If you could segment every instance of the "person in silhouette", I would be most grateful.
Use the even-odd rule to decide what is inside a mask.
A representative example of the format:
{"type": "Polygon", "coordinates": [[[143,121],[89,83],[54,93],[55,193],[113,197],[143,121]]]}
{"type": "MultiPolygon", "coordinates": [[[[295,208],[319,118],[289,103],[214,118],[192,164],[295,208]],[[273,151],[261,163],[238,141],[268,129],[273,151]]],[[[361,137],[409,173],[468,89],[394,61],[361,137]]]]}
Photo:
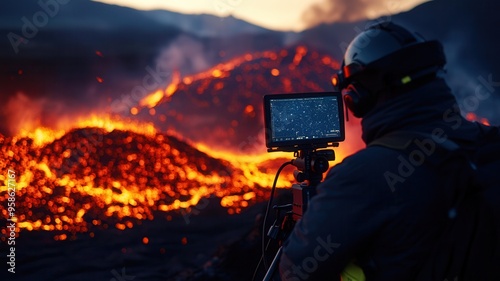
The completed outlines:
{"type": "Polygon", "coordinates": [[[341,68],[337,75],[338,86],[342,91],[346,106],[354,116],[362,118],[362,138],[367,147],[348,157],[329,171],[304,215],[297,223],[284,245],[279,265],[281,280],[335,280],[345,273],[343,280],[414,280],[430,254],[448,217],[451,200],[450,195],[441,188],[440,176],[431,165],[423,164],[424,158],[430,158],[439,143],[449,139],[462,146],[473,143],[481,135],[485,128],[462,117],[455,98],[442,76],[446,61],[442,46],[438,41],[427,41],[419,35],[391,22],[381,22],[371,26],[356,36],[346,49],[341,68]],[[387,144],[379,145],[382,138],[395,132],[423,133],[430,137],[411,144],[415,152],[410,153],[387,144]]]}

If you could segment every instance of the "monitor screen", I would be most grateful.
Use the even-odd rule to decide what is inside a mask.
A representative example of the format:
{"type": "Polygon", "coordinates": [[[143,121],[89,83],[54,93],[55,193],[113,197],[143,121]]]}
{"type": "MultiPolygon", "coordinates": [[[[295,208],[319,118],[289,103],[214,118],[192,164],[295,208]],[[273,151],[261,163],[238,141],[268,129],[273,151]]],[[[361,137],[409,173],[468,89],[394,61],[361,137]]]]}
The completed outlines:
{"type": "Polygon", "coordinates": [[[310,93],[266,95],[264,98],[264,106],[266,133],[266,147],[271,148],[298,147],[326,147],[330,143],[339,142],[344,140],[344,128],[343,111],[341,94],[337,92],[325,92],[323,93],[310,93]]]}

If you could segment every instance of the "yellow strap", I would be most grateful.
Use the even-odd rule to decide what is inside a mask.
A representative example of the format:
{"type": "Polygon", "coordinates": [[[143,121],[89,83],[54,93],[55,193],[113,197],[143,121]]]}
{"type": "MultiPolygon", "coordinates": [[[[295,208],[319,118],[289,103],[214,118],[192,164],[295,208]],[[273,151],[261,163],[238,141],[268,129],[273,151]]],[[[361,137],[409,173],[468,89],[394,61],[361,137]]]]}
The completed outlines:
{"type": "Polygon", "coordinates": [[[406,84],[412,81],[412,80],[410,76],[406,76],[401,79],[402,84],[406,84]]]}
{"type": "Polygon", "coordinates": [[[341,274],[341,281],[365,281],[366,279],[363,270],[358,266],[352,263],[349,263],[341,274]]]}

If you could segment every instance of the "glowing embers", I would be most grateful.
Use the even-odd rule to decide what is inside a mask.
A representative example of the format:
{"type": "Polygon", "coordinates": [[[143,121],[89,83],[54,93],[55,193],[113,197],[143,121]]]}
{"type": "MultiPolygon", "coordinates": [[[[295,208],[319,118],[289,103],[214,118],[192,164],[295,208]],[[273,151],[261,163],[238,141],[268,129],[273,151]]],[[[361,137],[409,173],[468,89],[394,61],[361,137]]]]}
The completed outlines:
{"type": "Polygon", "coordinates": [[[156,128],[150,123],[143,123],[132,120],[124,120],[107,114],[97,115],[93,114],[85,118],[80,118],[74,121],[62,123],[56,126],[62,129],[54,129],[43,127],[38,127],[31,131],[25,130],[20,130],[17,137],[13,138],[14,143],[18,141],[29,141],[29,144],[23,144],[29,146],[33,145],[37,147],[41,147],[52,142],[57,139],[60,138],[73,128],[78,128],[93,127],[103,129],[108,132],[110,132],[116,129],[129,131],[141,134],[145,134],[150,136],[156,134],[156,128]]]}
{"type": "Polygon", "coordinates": [[[485,125],[490,125],[488,119],[484,118],[481,118],[477,116],[474,112],[468,112],[465,116],[466,119],[470,121],[474,121],[479,122],[485,125]]]}
{"type": "Polygon", "coordinates": [[[25,137],[30,139],[33,140],[33,144],[40,147],[46,144],[51,142],[55,139],[59,138],[65,134],[65,130],[54,130],[47,128],[42,127],[38,127],[33,131],[28,131],[22,130],[19,135],[21,139],[25,137]]]}
{"type": "MultiPolygon", "coordinates": [[[[245,159],[229,154],[225,154],[232,162],[216,159],[171,136],[155,134],[145,126],[138,126],[146,129],[143,134],[135,133],[133,128],[126,131],[116,130],[108,131],[111,127],[102,123],[100,128],[75,129],[42,147],[33,145],[33,140],[26,138],[2,138],[1,154],[19,175],[18,186],[16,196],[18,204],[18,228],[31,231],[40,230],[56,232],[55,240],[64,240],[68,238],[66,233],[91,232],[93,228],[105,228],[112,227],[122,230],[132,227],[142,220],[155,218],[155,213],[190,208],[199,204],[202,199],[212,196],[220,198],[222,206],[228,209],[228,213],[237,213],[260,198],[264,198],[266,193],[262,188],[271,186],[273,169],[268,172],[259,172],[258,164],[259,158],[245,159]]],[[[1,204],[0,210],[4,216],[7,204],[1,204]]],[[[0,194],[4,195],[7,191],[2,187],[0,194]]],[[[93,120],[91,124],[100,124],[97,120],[93,120]]],[[[6,180],[4,176],[0,176],[2,183],[6,180]]],[[[1,196],[1,201],[5,201],[6,196],[1,196]]],[[[2,162],[2,170],[7,168],[2,162]]]]}
{"type": "Polygon", "coordinates": [[[221,205],[224,207],[229,208],[228,213],[232,214],[241,212],[242,208],[248,207],[249,203],[247,202],[255,198],[256,196],[255,192],[249,192],[242,195],[232,195],[224,197],[221,201],[221,205]]]}
{"type": "Polygon", "coordinates": [[[139,104],[142,106],[153,107],[163,98],[164,94],[164,90],[158,90],[155,92],[147,96],[143,99],[141,100],[139,104]]]}
{"type": "MultiPolygon", "coordinates": [[[[281,76],[280,65],[286,61],[290,53],[285,49],[278,52],[270,51],[248,53],[217,65],[203,72],[187,76],[181,79],[179,72],[174,72],[172,76],[172,80],[165,89],[156,90],[145,97],[139,102],[139,107],[147,107],[151,108],[156,106],[167,98],[177,93],[179,89],[183,89],[188,86],[198,81],[199,83],[195,89],[197,94],[204,94],[209,88],[209,84],[214,83],[213,89],[218,92],[224,88],[224,84],[221,80],[232,76],[235,80],[242,79],[241,74],[236,74],[233,72],[241,72],[241,66],[246,77],[252,72],[257,72],[269,69],[269,73],[273,76],[281,76]],[[215,82],[211,80],[220,80],[215,82]]],[[[294,51],[293,58],[290,65],[294,68],[299,64],[303,57],[307,55],[307,48],[303,46],[297,46],[294,51]]],[[[322,59],[328,67],[338,66],[333,59],[327,57],[322,59]]],[[[266,79],[261,74],[260,82],[264,83],[266,79]]],[[[136,107],[134,115],[141,109],[136,107]]],[[[252,87],[252,85],[247,85],[247,88],[252,87]]],[[[314,55],[318,52],[310,52],[314,55]]]]}

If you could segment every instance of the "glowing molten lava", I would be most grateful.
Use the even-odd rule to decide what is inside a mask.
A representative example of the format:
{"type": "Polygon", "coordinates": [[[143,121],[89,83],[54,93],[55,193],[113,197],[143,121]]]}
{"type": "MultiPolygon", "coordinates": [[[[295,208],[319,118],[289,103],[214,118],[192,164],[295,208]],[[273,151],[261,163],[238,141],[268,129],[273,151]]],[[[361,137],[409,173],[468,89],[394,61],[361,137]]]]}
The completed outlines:
{"type": "MultiPolygon", "coordinates": [[[[214,200],[232,214],[237,214],[244,208],[267,198],[277,169],[281,163],[293,157],[291,153],[266,153],[262,141],[262,95],[271,92],[322,91],[331,89],[331,75],[338,66],[337,62],[329,57],[301,46],[292,49],[246,54],[197,74],[181,78],[176,72],[169,85],[146,96],[130,110],[131,114],[144,119],[143,108],[152,122],[141,122],[103,115],[95,115],[58,124],[57,128],[37,128],[20,132],[14,137],[0,137],[0,182],[4,183],[0,188],[0,207],[3,217],[7,217],[7,169],[16,172],[16,210],[18,227],[24,230],[37,230],[54,231],[56,240],[68,239],[70,233],[87,232],[93,237],[93,229],[113,227],[122,230],[168,212],[179,210],[187,212],[206,198],[214,200]],[[221,139],[236,144],[237,149],[219,149],[214,143],[225,146],[221,139]],[[209,136],[218,139],[210,141],[209,136]]],[[[337,161],[363,146],[360,142],[350,141],[337,150],[337,161]]],[[[278,187],[290,187],[293,181],[290,169],[281,176],[278,187]]],[[[350,126],[359,129],[359,120],[353,120],[350,126]]]]}
{"type": "MultiPolygon", "coordinates": [[[[57,138],[60,133],[44,129],[37,130],[32,134],[10,138],[0,137],[2,159],[0,181],[5,184],[0,188],[3,201],[7,199],[7,169],[14,170],[18,176],[16,194],[18,227],[22,229],[54,231],[85,232],[92,228],[113,226],[119,229],[129,228],[144,219],[153,219],[156,211],[165,212],[180,209],[187,209],[198,204],[201,199],[212,196],[221,198],[220,204],[228,209],[228,213],[239,213],[242,209],[267,196],[267,189],[271,186],[275,169],[267,168],[258,164],[277,155],[249,157],[220,153],[207,154],[174,137],[156,132],[151,125],[91,116],[88,120],[82,120],[77,123],[84,129],[74,129],[57,138]]],[[[279,181],[280,186],[290,185],[290,176],[279,181]]],[[[5,203],[0,208],[4,218],[8,215],[5,203]]],[[[211,153],[207,147],[196,145],[201,150],[211,153]]],[[[58,240],[66,237],[58,235],[58,240]]]]}
{"type": "Polygon", "coordinates": [[[474,113],[472,112],[470,112],[466,114],[465,117],[467,120],[475,122],[479,122],[485,125],[490,125],[489,120],[485,118],[481,118],[474,113]]]}

